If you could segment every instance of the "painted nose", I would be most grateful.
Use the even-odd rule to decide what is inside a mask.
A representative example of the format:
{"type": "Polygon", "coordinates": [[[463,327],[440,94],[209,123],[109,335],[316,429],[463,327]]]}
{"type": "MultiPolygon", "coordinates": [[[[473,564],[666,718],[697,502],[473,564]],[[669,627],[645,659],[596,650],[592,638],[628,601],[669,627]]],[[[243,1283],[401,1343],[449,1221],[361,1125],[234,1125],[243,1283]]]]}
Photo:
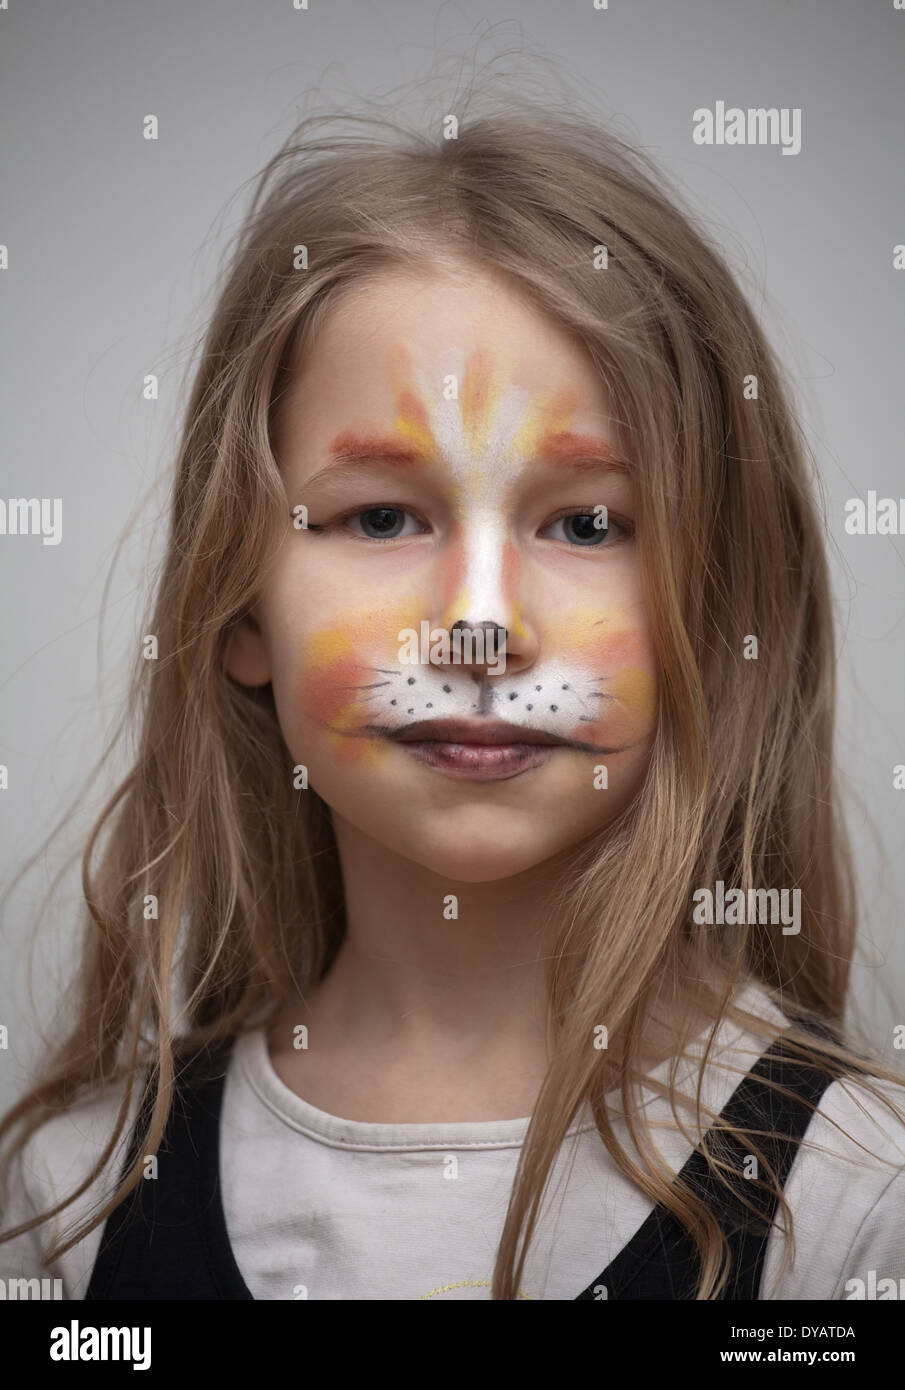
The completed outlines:
{"type": "MultiPolygon", "coordinates": [[[[537,634],[523,614],[523,565],[518,545],[507,535],[498,515],[488,510],[479,512],[472,524],[457,526],[439,577],[438,605],[431,613],[436,624],[453,637],[467,629],[472,629],[472,639],[479,637],[505,651],[505,670],[529,665],[537,658],[537,634]]],[[[477,663],[485,672],[489,663],[477,663]]],[[[451,658],[462,663],[463,655],[451,658]]]]}
{"type": "Polygon", "coordinates": [[[456,633],[460,634],[461,651],[460,660],[462,664],[478,667],[496,663],[501,655],[505,654],[505,646],[508,634],[505,627],[492,620],[469,623],[463,618],[452,624],[450,631],[454,640],[453,652],[455,653],[456,633]],[[470,652],[465,638],[470,631],[474,636],[470,652]],[[483,634],[482,640],[476,640],[479,629],[483,634]]]}

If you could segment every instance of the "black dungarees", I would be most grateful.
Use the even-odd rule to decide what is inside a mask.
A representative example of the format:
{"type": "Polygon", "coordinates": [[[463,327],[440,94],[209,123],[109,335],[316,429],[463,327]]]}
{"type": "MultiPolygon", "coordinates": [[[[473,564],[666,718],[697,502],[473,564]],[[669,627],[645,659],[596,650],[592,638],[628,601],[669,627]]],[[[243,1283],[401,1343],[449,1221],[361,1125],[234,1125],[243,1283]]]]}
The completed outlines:
{"type": "MultiPolygon", "coordinates": [[[[231,1037],[192,1057],[182,1073],[161,1147],[158,1178],[144,1181],[108,1216],[85,1300],[253,1300],[240,1273],[228,1239],[219,1184],[219,1123],[224,1079],[233,1042],[231,1037]]],[[[721,1119],[750,1131],[777,1130],[787,1138],[772,1141],[755,1133],[756,1141],[784,1185],[813,1112],[802,1102],[803,1097],[817,1105],[831,1079],[825,1072],[804,1066],[785,1051],[779,1037],[741,1081],[721,1113],[721,1119]],[[772,1078],[796,1094],[794,1099],[769,1090],[751,1079],[755,1074],[772,1078]]],[[[576,1299],[673,1300],[694,1298],[698,1262],[693,1243],[664,1207],[656,1206],[622,1251],[576,1299]]],[[[764,1220],[757,1222],[750,1211],[713,1178],[699,1149],[692,1153],[681,1174],[717,1213],[732,1250],[732,1270],[722,1298],[756,1300],[776,1202],[740,1175],[745,1149],[726,1136],[729,1153],[740,1171],[734,1185],[755,1203],[764,1220]]],[[[134,1160],[139,1114],[124,1171],[134,1160]]],[[[832,1030],[808,1023],[810,1029],[833,1039],[832,1030]]]]}

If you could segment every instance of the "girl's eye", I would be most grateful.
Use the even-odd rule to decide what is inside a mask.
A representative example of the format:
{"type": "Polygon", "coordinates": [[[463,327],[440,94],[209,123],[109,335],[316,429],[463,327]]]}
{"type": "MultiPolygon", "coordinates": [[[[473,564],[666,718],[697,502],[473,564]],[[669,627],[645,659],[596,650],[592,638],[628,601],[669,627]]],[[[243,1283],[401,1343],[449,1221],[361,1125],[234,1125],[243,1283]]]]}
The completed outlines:
{"type": "Polygon", "coordinates": [[[629,528],[614,521],[608,517],[606,526],[601,525],[602,518],[599,514],[591,512],[578,512],[563,516],[552,522],[546,531],[558,526],[564,527],[565,535],[552,535],[553,539],[565,540],[571,544],[588,548],[601,547],[607,540],[611,543],[628,533],[629,528]]]}
{"type": "Polygon", "coordinates": [[[359,531],[353,527],[355,533],[369,539],[380,540],[394,539],[404,535],[418,534],[424,528],[417,518],[408,513],[402,507],[380,506],[355,513],[346,517],[341,524],[360,523],[363,529],[359,531]],[[413,524],[414,529],[404,530],[406,519],[413,524]]]}

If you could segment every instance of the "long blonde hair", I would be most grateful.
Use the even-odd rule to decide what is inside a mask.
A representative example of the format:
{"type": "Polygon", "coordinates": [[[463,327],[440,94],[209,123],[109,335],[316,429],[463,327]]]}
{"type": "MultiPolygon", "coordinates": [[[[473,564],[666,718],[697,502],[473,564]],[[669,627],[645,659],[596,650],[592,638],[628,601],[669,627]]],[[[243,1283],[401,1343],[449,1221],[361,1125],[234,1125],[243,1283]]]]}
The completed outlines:
{"type": "MultiPolygon", "coordinates": [[[[265,564],[286,528],[287,500],[271,442],[272,415],[296,352],[316,343],[318,325],[344,290],[389,267],[437,269],[454,257],[496,269],[584,343],[601,372],[631,448],[646,610],[661,669],[659,724],[646,782],[622,818],[579,852],[556,894],[562,929],[547,970],[551,1059],[520,1157],[494,1271],[492,1298],[515,1298],[551,1166],[579,1105],[590,1103],[602,1141],[618,1167],[689,1230],[701,1257],[699,1298],[718,1297],[728,1278],[728,1245],[714,1215],[663,1163],[635,1097],[645,1019],[665,993],[688,1010],[675,1061],[691,1039],[694,1008],[719,1025],[727,1017],[773,1039],[769,1024],[732,1002],[739,983],[760,983],[797,1023],[782,1035],[798,1057],[835,1078],[857,1067],[864,1055],[848,1043],[819,1040],[802,1025],[810,1018],[833,1026],[840,1040],[856,925],[848,850],[836,806],[832,762],[835,658],[825,555],[809,457],[773,355],[739,287],[655,166],[589,119],[523,103],[461,121],[456,139],[433,138],[359,116],[349,133],[330,132],[325,116],[307,117],[262,172],[223,276],[190,395],[177,463],[168,548],[146,632],[157,634],[159,660],[137,659],[129,705],[140,734],[135,764],[99,815],[83,857],[84,943],[74,1026],[46,1062],[39,1080],[0,1123],[0,1140],[19,1128],[12,1153],[51,1115],[114,1081],[124,1089],[116,1128],[92,1172],[74,1193],[3,1240],[62,1211],[89,1187],[119,1142],[136,1078],[157,1098],[134,1164],[94,1213],[45,1255],[49,1263],[85,1236],[142,1180],[142,1160],[161,1140],[182,1058],[205,1044],[241,1032],[310,988],[328,971],[345,931],[343,885],[328,808],[314,790],[295,791],[270,689],[246,690],[223,671],[227,634],[258,597],[265,564]],[[692,893],[718,880],[743,890],[769,884],[801,889],[800,933],[765,924],[718,930],[693,922],[692,893]],[[592,1043],[601,1022],[622,1045],[621,1096],[636,1157],[618,1142],[604,1098],[603,1055],[592,1043]],[[154,894],[160,916],[148,921],[142,905],[154,894]],[[750,635],[760,642],[756,661],[743,656],[750,635]]],[[[660,1090],[701,1120],[701,1101],[677,1094],[674,1068],[660,1090]]],[[[759,1183],[775,1189],[785,1231],[791,1214],[768,1162],[759,1183]]],[[[877,1061],[873,1077],[903,1080],[877,1061]]]]}

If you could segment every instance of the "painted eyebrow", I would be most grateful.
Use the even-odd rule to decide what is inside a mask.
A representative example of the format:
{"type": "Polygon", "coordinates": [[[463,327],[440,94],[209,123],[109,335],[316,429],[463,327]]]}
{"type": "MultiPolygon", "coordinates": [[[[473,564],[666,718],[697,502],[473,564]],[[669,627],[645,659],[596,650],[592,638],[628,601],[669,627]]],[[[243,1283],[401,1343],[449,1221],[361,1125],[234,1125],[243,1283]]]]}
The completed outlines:
{"type": "Polygon", "coordinates": [[[345,431],[333,440],[328,451],[330,465],[346,467],[375,462],[380,462],[402,467],[427,462],[430,456],[401,439],[388,435],[355,435],[345,431]]]}
{"type": "Polygon", "coordinates": [[[615,446],[595,436],[567,431],[559,431],[542,436],[538,446],[537,459],[555,468],[562,467],[583,470],[606,470],[624,473],[630,472],[627,460],[622,457],[615,446]]]}
{"type": "Polygon", "coordinates": [[[377,463],[403,469],[408,469],[429,462],[430,456],[401,439],[387,435],[354,435],[345,430],[328,445],[328,461],[303,484],[306,489],[326,478],[339,480],[354,478],[363,467],[377,463]]]}
{"type": "MultiPolygon", "coordinates": [[[[333,440],[328,449],[328,462],[306,481],[306,488],[325,477],[352,477],[362,467],[377,463],[405,470],[432,462],[433,456],[392,435],[356,435],[345,430],[333,440]]],[[[609,471],[628,474],[628,463],[609,442],[594,436],[566,431],[557,431],[541,437],[534,453],[535,460],[552,468],[579,471],[609,471]]]]}

